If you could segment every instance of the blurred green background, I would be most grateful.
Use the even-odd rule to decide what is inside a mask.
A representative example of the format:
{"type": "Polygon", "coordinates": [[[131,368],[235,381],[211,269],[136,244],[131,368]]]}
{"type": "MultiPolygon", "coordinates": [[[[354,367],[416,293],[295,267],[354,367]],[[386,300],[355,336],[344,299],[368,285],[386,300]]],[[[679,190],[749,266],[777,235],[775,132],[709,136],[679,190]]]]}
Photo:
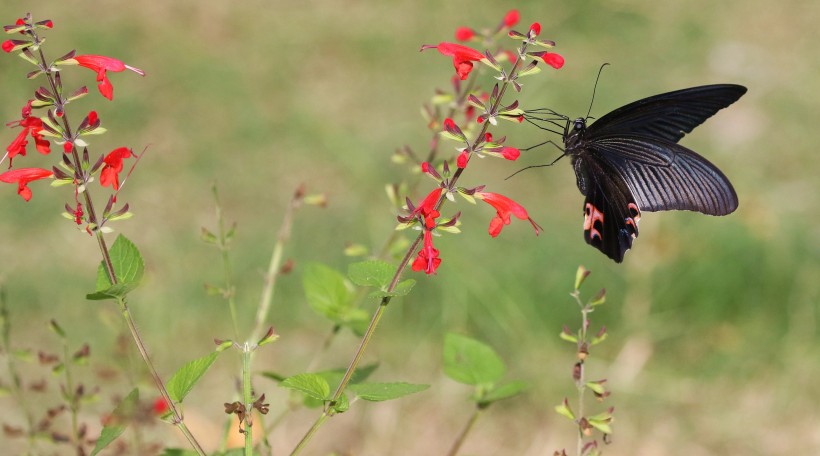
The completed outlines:
{"type": "MultiPolygon", "coordinates": [[[[557,151],[540,147],[513,163],[484,159],[461,183],[513,196],[546,230],[536,239],[527,223],[516,221],[494,240],[485,231],[493,213],[488,206],[446,205],[444,214],[463,210],[463,234],[438,239],[444,261],[436,277],[410,274],[420,282],[411,296],[391,305],[366,358],[383,363],[375,378],[433,384],[428,392],[390,403],[358,405],[323,428],[307,454],[443,454],[469,415],[468,389],[445,378],[440,369],[441,341],[448,330],[468,334],[494,346],[509,364],[509,377],[533,382],[529,395],[490,408],[461,454],[542,455],[574,444],[573,426],[551,410],[565,396],[574,397],[570,375],[574,348],[557,337],[562,324],[577,325],[577,308],[568,295],[579,263],[592,270],[585,292],[608,289],[608,304],[593,314],[593,327],[604,323],[612,334],[589,361],[590,378],[608,377],[616,416],[614,442],[605,452],[618,455],[820,454],[818,310],[820,252],[817,112],[820,107],[820,60],[815,41],[820,8],[812,2],[664,2],[638,1],[580,2],[215,1],[5,2],[3,21],[8,24],[27,11],[56,23],[44,50],[51,59],[69,51],[110,55],[148,72],[144,79],[130,73],[113,74],[114,103],[101,99],[88,69],[66,71],[66,85],[88,85],[92,94],[68,108],[74,119],[94,108],[110,133],[92,140],[98,154],[122,145],[149,151],[121,194],[137,217],[114,227],[137,243],[148,264],[147,283],[132,297],[132,308],[161,373],[168,376],[182,363],[210,351],[212,337],[231,338],[232,329],[224,301],[206,294],[202,284],[222,281],[219,253],[199,240],[199,228],[216,226],[210,185],[217,181],[227,218],[239,224],[232,254],[243,326],[250,328],[269,255],[289,197],[298,183],[328,195],[329,207],[301,209],[286,253],[296,269],[279,281],[270,321],[283,338],[256,358],[258,369],[294,373],[305,370],[331,328],[307,307],[301,287],[301,267],[319,261],[344,270],[351,260],[341,253],[347,242],[379,248],[392,233],[396,216],[383,192],[384,184],[408,178],[404,168],[391,164],[391,152],[405,144],[424,151],[431,139],[418,110],[437,87],[448,88],[452,62],[432,51],[418,53],[419,45],[451,41],[456,26],[493,27],[510,7],[522,11],[521,31],[536,20],[567,61],[565,68],[527,78],[520,100],[524,108],[551,107],[572,117],[586,113],[597,68],[607,61],[592,113],[598,116],[638,98],[695,85],[730,82],[748,86],[748,94],[681,141],[713,161],[732,179],[740,199],[739,211],[721,219],[689,213],[644,213],[640,238],[619,266],[582,242],[581,197],[567,161],[502,180],[523,165],[551,162],[557,151]]],[[[0,199],[0,273],[9,292],[15,347],[57,351],[58,344],[45,326],[52,317],[66,327],[74,344],[92,343],[90,381],[117,356],[116,338],[123,330],[112,305],[83,299],[92,288],[99,257],[94,242],[58,215],[70,193],[34,182],[34,200],[25,204],[7,184],[0,199]]],[[[186,402],[186,417],[209,444],[222,425],[222,402],[231,402],[238,358],[226,355],[186,402]]],[[[7,55],[0,59],[0,119],[18,120],[21,106],[37,86],[23,77],[30,69],[22,60],[7,55]]],[[[277,455],[291,449],[317,414],[301,409],[271,435],[277,455]]],[[[357,340],[344,333],[318,361],[321,368],[346,366],[357,340]]],[[[103,383],[102,401],[87,412],[90,423],[129,387],[125,374],[103,383]]],[[[543,133],[523,126],[503,126],[513,145],[524,147],[543,141],[543,133]]],[[[268,395],[274,415],[285,409],[287,394],[261,378],[256,387],[268,395]]],[[[29,152],[24,166],[51,166],[58,158],[29,152]]],[[[19,420],[19,412],[4,398],[3,421],[19,420]]],[[[160,427],[158,440],[174,442],[171,431],[160,427]]],[[[0,142],[8,144],[17,133],[6,129],[0,142]]]]}

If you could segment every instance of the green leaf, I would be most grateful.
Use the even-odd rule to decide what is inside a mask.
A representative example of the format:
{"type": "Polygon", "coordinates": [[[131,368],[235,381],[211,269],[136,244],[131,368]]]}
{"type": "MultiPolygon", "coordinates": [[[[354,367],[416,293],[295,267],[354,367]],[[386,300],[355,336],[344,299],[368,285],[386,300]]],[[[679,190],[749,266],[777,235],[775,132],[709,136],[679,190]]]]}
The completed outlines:
{"type": "Polygon", "coordinates": [[[348,268],[348,276],[353,283],[357,285],[371,287],[386,288],[389,284],[396,272],[396,268],[385,262],[376,260],[370,260],[350,264],[348,268]]]}
{"type": "Polygon", "coordinates": [[[568,400],[565,398],[563,402],[554,408],[557,413],[571,420],[575,421],[575,416],[569,406],[568,400]]]}
{"type": "Polygon", "coordinates": [[[350,404],[346,394],[342,394],[339,399],[333,407],[334,410],[339,413],[345,413],[349,408],[350,404]]]}
{"type": "Polygon", "coordinates": [[[444,350],[444,370],[446,375],[459,382],[471,385],[490,384],[497,382],[504,374],[506,369],[504,363],[491,347],[471,338],[451,333],[445,337],[444,350]]]}
{"type": "Polygon", "coordinates": [[[382,401],[395,399],[422,391],[428,389],[430,385],[420,384],[414,384],[402,382],[395,383],[368,383],[350,384],[346,390],[353,392],[360,398],[367,401],[382,401]]]}
{"type": "Polygon", "coordinates": [[[220,352],[215,351],[205,356],[187,363],[178,370],[174,374],[168,382],[166,386],[171,399],[176,402],[182,402],[184,398],[210,367],[216,359],[220,352]]]}
{"type": "Polygon", "coordinates": [[[280,386],[293,390],[301,392],[312,398],[324,401],[330,399],[330,388],[328,382],[320,375],[308,373],[302,373],[288,378],[281,382],[280,386]]]}
{"type": "MultiPolygon", "coordinates": [[[[346,371],[346,368],[340,368],[336,369],[332,369],[314,373],[320,376],[326,380],[328,384],[334,389],[339,385],[346,371]]],[[[362,383],[379,367],[379,363],[374,363],[356,369],[351,377],[350,383],[362,383]]]]}
{"type": "Polygon", "coordinates": [[[116,439],[126,428],[135,412],[139,398],[139,391],[135,387],[122,401],[114,410],[111,415],[112,418],[109,423],[102,429],[101,434],[90,456],[94,456],[116,439]]]}
{"type": "Polygon", "coordinates": [[[490,403],[516,396],[522,393],[529,388],[529,383],[522,381],[512,381],[514,382],[507,383],[496,388],[494,388],[482,397],[480,402],[483,404],[489,405],[490,403]]]}
{"type": "Polygon", "coordinates": [[[334,322],[345,323],[356,318],[350,318],[356,316],[353,307],[353,293],[350,286],[341,273],[327,266],[320,264],[310,264],[305,269],[302,281],[305,294],[309,304],[314,311],[334,322]]]}
{"type": "Polygon", "coordinates": [[[135,245],[123,235],[119,235],[108,251],[118,283],[114,286],[110,281],[103,261],[99,266],[95,293],[86,295],[88,300],[120,299],[138,286],[144,272],[144,262],[135,245]]]}

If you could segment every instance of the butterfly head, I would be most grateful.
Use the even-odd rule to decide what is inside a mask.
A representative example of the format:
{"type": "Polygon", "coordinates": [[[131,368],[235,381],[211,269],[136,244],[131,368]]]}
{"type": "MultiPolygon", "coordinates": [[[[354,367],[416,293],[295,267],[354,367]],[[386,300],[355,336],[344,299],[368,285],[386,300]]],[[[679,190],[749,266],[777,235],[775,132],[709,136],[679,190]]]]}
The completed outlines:
{"type": "Polygon", "coordinates": [[[567,152],[570,152],[577,147],[582,140],[586,130],[586,119],[581,117],[567,123],[564,134],[564,141],[567,152]]]}

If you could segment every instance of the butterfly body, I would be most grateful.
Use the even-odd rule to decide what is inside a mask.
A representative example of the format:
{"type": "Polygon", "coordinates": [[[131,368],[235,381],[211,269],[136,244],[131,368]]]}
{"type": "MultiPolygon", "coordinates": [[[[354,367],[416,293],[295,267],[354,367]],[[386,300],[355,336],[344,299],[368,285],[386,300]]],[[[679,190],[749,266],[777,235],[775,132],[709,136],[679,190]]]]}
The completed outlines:
{"type": "Polygon", "coordinates": [[[697,87],[656,95],[628,104],[605,115],[588,126],[585,117],[566,121],[563,134],[565,156],[570,156],[579,190],[584,196],[584,240],[617,262],[622,262],[624,255],[638,235],[638,223],[642,211],[687,210],[716,216],[729,214],[738,207],[737,194],[728,179],[718,168],[695,152],[677,144],[680,139],[718,111],[732,104],[746,92],[746,88],[738,85],[723,84],[697,87]]]}

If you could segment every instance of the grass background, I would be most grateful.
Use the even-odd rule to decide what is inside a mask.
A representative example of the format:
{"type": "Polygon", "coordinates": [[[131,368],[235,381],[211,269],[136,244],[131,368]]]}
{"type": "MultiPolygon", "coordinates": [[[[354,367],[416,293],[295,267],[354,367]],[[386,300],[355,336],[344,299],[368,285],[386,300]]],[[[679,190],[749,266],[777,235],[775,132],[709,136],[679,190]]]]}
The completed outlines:
{"type": "MultiPolygon", "coordinates": [[[[100,98],[88,70],[66,71],[66,84],[88,84],[93,94],[69,108],[74,118],[94,108],[110,133],[93,139],[96,153],[124,145],[149,151],[123,193],[137,217],[116,227],[138,244],[149,266],[146,285],[133,295],[132,307],[160,371],[168,376],[182,363],[209,351],[212,337],[229,338],[232,331],[225,303],[205,294],[202,283],[222,280],[218,252],[199,242],[199,227],[216,225],[210,183],[218,182],[227,217],[239,224],[233,255],[243,325],[250,326],[269,255],[288,197],[299,183],[329,195],[329,208],[301,210],[287,253],[297,268],[279,282],[270,320],[283,338],[260,355],[256,367],[294,373],[305,369],[331,328],[306,306],[299,277],[303,264],[319,261],[344,269],[349,261],[341,252],[348,241],[379,247],[391,234],[395,219],[382,187],[407,175],[389,160],[394,149],[406,144],[423,151],[430,139],[418,109],[452,74],[450,62],[433,52],[417,53],[421,44],[449,41],[456,26],[492,27],[510,7],[521,9],[523,25],[540,20],[544,37],[556,40],[567,65],[526,80],[523,107],[551,107],[572,117],[586,112],[596,71],[603,61],[613,64],[603,73],[592,114],[599,116],[630,101],[661,92],[708,83],[733,82],[748,86],[749,93],[682,141],[709,158],[732,179],[741,201],[737,212],[722,219],[683,213],[643,214],[640,239],[619,266],[582,242],[580,197],[568,165],[530,171],[506,182],[503,178],[523,165],[550,162],[555,151],[537,148],[515,164],[484,160],[462,184],[487,186],[517,199],[546,230],[536,239],[527,223],[515,222],[493,241],[485,232],[491,212],[487,207],[448,206],[444,212],[464,210],[462,235],[440,238],[443,265],[435,278],[420,277],[413,295],[391,306],[366,358],[383,363],[376,379],[431,383],[429,392],[389,404],[360,404],[322,429],[308,454],[443,454],[470,413],[467,389],[440,374],[441,341],[448,330],[468,334],[494,346],[509,364],[509,377],[532,381],[531,394],[490,408],[461,454],[538,455],[574,445],[573,426],[552,412],[552,406],[571,394],[572,348],[556,338],[562,323],[575,324],[576,310],[567,294],[579,263],[593,271],[586,292],[606,286],[610,301],[592,320],[610,328],[611,336],[590,361],[591,377],[609,377],[616,413],[614,442],[606,454],[812,454],[820,452],[818,310],[820,287],[817,132],[820,60],[813,39],[820,9],[809,2],[785,1],[775,10],[762,1],[661,3],[644,1],[578,2],[387,2],[359,1],[131,2],[116,0],[100,5],[90,2],[6,2],[2,20],[9,23],[25,12],[56,21],[44,50],[53,58],[69,50],[117,57],[148,72],[147,78],[114,73],[115,103],[100,98]]],[[[57,214],[70,194],[34,183],[34,200],[25,204],[8,185],[0,202],[0,269],[11,303],[15,347],[57,351],[56,342],[45,326],[52,317],[66,327],[74,344],[92,343],[91,382],[118,357],[116,338],[123,331],[113,307],[82,299],[92,286],[99,256],[92,242],[57,214]]],[[[230,401],[238,360],[226,355],[186,402],[186,417],[208,444],[221,427],[221,403],[230,401]]],[[[0,58],[0,118],[11,122],[36,85],[22,77],[30,69],[20,59],[0,58]]],[[[317,412],[301,410],[271,435],[278,455],[293,447],[317,412]]],[[[102,383],[101,402],[88,408],[87,420],[94,423],[115,394],[126,394],[131,378],[123,374],[102,383]]],[[[343,334],[318,361],[322,368],[345,366],[357,341],[343,334]]],[[[544,140],[533,128],[504,127],[514,144],[522,147],[544,140]]],[[[275,415],[287,407],[286,394],[269,381],[259,380],[275,415]]],[[[2,420],[14,422],[21,416],[11,401],[4,399],[2,420]]],[[[27,166],[51,166],[54,155],[22,158],[27,166]]],[[[156,428],[157,440],[173,441],[170,429],[156,428]]],[[[9,143],[16,133],[6,129],[1,142],[9,143]]],[[[54,405],[45,395],[33,407],[54,405]]],[[[30,366],[32,378],[46,374],[30,366]]]]}

